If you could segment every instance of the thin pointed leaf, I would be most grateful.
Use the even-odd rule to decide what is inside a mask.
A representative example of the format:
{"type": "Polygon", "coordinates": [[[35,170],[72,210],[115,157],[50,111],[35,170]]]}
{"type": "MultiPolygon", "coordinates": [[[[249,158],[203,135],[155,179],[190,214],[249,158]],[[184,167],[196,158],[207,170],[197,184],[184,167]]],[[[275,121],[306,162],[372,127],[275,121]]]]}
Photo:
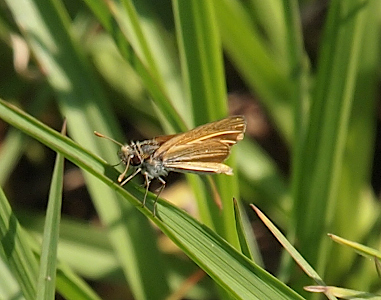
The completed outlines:
{"type": "MultiPolygon", "coordinates": [[[[303,257],[291,244],[286,238],[279,230],[258,208],[253,205],[250,205],[266,226],[273,234],[295,261],[302,269],[307,275],[317,283],[321,285],[325,285],[324,281],[322,280],[320,276],[303,257]]],[[[328,293],[325,295],[330,299],[336,299],[333,297],[328,293]]]]}
{"type": "MultiPolygon", "coordinates": [[[[57,250],[59,238],[59,229],[61,216],[62,194],[64,159],[64,157],[58,152],[56,159],[50,190],[45,224],[40,261],[40,267],[37,288],[37,294],[36,299],[47,299],[45,300],[53,299],[55,295],[56,277],[57,254],[57,250]]],[[[61,133],[66,136],[66,124],[65,122],[61,133]]]]}

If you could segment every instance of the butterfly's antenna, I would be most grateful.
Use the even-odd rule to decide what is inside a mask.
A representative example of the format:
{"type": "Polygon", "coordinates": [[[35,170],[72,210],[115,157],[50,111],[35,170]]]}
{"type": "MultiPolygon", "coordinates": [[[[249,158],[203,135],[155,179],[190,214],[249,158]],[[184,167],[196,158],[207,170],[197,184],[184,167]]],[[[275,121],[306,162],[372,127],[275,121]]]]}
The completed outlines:
{"type": "Polygon", "coordinates": [[[96,131],[94,131],[94,134],[99,137],[107,139],[122,147],[124,147],[122,146],[124,145],[119,142],[115,140],[110,137],[104,135],[96,131]]]}

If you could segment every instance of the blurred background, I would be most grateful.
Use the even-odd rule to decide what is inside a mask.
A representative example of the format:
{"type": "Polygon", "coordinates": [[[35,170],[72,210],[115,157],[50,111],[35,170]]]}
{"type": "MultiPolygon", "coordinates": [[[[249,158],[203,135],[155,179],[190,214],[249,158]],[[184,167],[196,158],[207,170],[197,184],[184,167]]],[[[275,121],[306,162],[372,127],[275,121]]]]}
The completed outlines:
{"type": "MultiPolygon", "coordinates": [[[[356,254],[353,250],[334,244],[325,234],[332,233],[377,249],[380,244],[380,164],[379,51],[380,5],[375,1],[241,1],[212,1],[202,4],[197,1],[65,1],[1,0],[0,5],[0,98],[16,105],[51,128],[60,131],[64,117],[68,122],[68,136],[82,146],[99,155],[111,165],[119,163],[116,146],[91,134],[95,129],[124,143],[182,131],[230,115],[245,115],[247,122],[245,140],[238,144],[229,162],[234,168],[234,179],[216,178],[216,185],[227,204],[234,196],[238,198],[249,225],[247,234],[252,237],[251,246],[257,253],[256,262],[296,291],[310,298],[302,286],[313,284],[295,265],[280,245],[248,206],[253,202],[276,224],[328,284],[376,293],[381,288],[374,263],[356,254]]],[[[143,284],[133,283],[135,271],[128,270],[131,261],[140,262],[131,254],[118,252],[118,238],[109,232],[111,219],[105,211],[109,197],[96,190],[98,181],[69,161],[65,161],[61,225],[58,257],[83,278],[101,299],[154,299],[139,289],[149,289],[143,284]],[[120,257],[132,256],[122,263],[120,257]]],[[[56,153],[39,142],[17,130],[0,119],[0,184],[20,223],[37,239],[41,238],[56,153]]],[[[127,240],[134,245],[134,236],[151,234],[162,264],[166,266],[168,289],[156,294],[156,299],[219,299],[226,298],[206,275],[167,237],[149,223],[137,209],[126,208],[136,228],[127,240]],[[137,230],[141,221],[145,229],[137,230]]],[[[209,226],[234,245],[235,239],[224,216],[216,220],[212,213],[200,203],[211,197],[204,179],[171,173],[161,197],[173,203],[209,226]],[[204,189],[202,196],[196,187],[201,181],[204,189]]],[[[3,263],[5,280],[15,286],[7,295],[0,287],[0,299],[8,299],[19,288],[3,263]]],[[[139,250],[133,247],[127,251],[139,252],[152,246],[141,244],[139,250]]],[[[145,182],[138,176],[133,181],[139,186],[145,182]]],[[[153,182],[151,191],[156,192],[160,184],[153,182]]],[[[58,292],[57,299],[67,299],[58,292]]],[[[158,269],[154,264],[147,269],[158,269]]]]}

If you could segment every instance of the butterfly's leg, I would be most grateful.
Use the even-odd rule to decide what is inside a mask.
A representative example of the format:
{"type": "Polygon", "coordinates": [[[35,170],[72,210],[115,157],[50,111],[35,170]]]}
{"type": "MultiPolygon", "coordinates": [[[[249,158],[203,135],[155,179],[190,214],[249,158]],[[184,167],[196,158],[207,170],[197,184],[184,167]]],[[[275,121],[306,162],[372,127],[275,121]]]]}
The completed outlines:
{"type": "Polygon", "coordinates": [[[118,178],[118,182],[122,182],[124,177],[125,177],[128,171],[130,163],[131,158],[129,157],[127,161],[127,163],[124,171],[120,174],[118,178]]]}
{"type": "Polygon", "coordinates": [[[157,201],[161,193],[164,189],[166,185],[166,182],[160,177],[158,177],[159,180],[162,184],[162,186],[161,186],[159,191],[155,199],[154,206],[153,215],[156,216],[156,213],[157,201]]]}
{"type": "Polygon", "coordinates": [[[146,189],[143,202],[142,205],[144,207],[146,202],[147,194],[148,196],[148,191],[150,183],[150,178],[149,180],[148,174],[147,172],[143,172],[145,173],[143,174],[145,178],[146,189]]]}
{"type": "MultiPolygon", "coordinates": [[[[119,184],[122,186],[125,184],[138,174],[141,170],[141,168],[138,168],[136,171],[127,178],[121,183],[119,184]]],[[[119,179],[118,180],[119,182],[119,179]]]]}

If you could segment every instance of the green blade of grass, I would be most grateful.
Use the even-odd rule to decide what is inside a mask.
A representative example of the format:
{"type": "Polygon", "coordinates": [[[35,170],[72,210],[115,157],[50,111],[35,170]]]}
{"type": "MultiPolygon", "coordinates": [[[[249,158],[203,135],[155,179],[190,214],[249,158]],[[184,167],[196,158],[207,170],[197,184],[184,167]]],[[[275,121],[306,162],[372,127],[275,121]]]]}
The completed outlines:
{"type": "MultiPolygon", "coordinates": [[[[251,205],[252,208],[266,226],[272,233],[290,255],[295,261],[310,278],[314,280],[317,284],[326,286],[324,282],[320,276],[311,266],[304,258],[292,245],[287,239],[273,223],[255,206],[251,205]]],[[[337,299],[328,293],[325,295],[332,300],[337,299]]]]}
{"type": "Polygon", "coordinates": [[[381,260],[381,253],[380,251],[363,245],[359,243],[354,242],[347,239],[342,238],[336,235],[331,234],[327,234],[333,241],[351,248],[361,255],[370,259],[374,259],[376,257],[381,260]]]}
{"type": "MultiPolygon", "coordinates": [[[[61,295],[66,299],[71,300],[100,300],[99,296],[96,294],[86,282],[85,280],[80,277],[69,267],[61,260],[55,264],[57,265],[56,272],[56,284],[57,292],[61,295]]],[[[35,240],[34,236],[29,236],[29,244],[33,251],[35,255],[41,259],[41,247],[40,243],[35,240]]],[[[48,280],[52,281],[52,277],[49,275],[43,278],[44,280],[48,280]]],[[[41,230],[43,231],[44,224],[44,220],[42,220],[41,225],[41,230]]]]}
{"type": "Polygon", "coordinates": [[[149,218],[222,287],[228,291],[238,299],[303,299],[282,283],[270,275],[238,252],[222,238],[178,208],[160,199],[157,206],[157,218],[152,215],[153,204],[156,198],[154,195],[149,194],[147,201],[147,207],[143,208],[135,196],[141,195],[141,191],[137,191],[133,184],[123,187],[114,182],[113,178],[117,172],[95,156],[69,139],[52,130],[13,106],[0,101],[0,118],[35,138],[54,150],[60,152],[68,159],[93,175],[115,190],[149,218]],[[134,194],[134,196],[127,192],[126,188],[134,194]]]}
{"type": "Polygon", "coordinates": [[[201,125],[211,120],[215,120],[224,117],[227,113],[226,90],[224,80],[224,75],[222,61],[222,52],[214,14],[214,8],[210,2],[187,1],[174,1],[174,13],[181,61],[183,80],[187,95],[191,102],[191,108],[194,124],[192,125],[201,125]]]}
{"type": "MultiPolygon", "coordinates": [[[[214,6],[208,1],[181,1],[174,1],[174,13],[184,84],[186,88],[186,93],[190,100],[193,119],[196,126],[227,116],[227,99],[224,78],[221,43],[215,18],[214,6]]],[[[197,197],[200,214],[205,223],[211,226],[231,243],[238,248],[239,244],[235,226],[232,197],[239,198],[238,185],[236,177],[230,177],[222,175],[213,177],[218,193],[217,197],[221,199],[223,208],[220,212],[217,205],[211,201],[208,190],[213,190],[213,183],[189,176],[197,197]]]]}
{"type": "Polygon", "coordinates": [[[280,281],[275,280],[266,272],[233,248],[230,244],[210,230],[204,225],[200,224],[189,216],[177,210],[159,208],[161,221],[163,222],[161,229],[165,233],[216,282],[236,299],[270,299],[299,298],[300,296],[286,289],[280,281]]]}
{"type": "MultiPolygon", "coordinates": [[[[40,251],[38,243],[34,242],[33,238],[29,236],[19,224],[15,216],[6,212],[11,210],[2,190],[0,196],[1,209],[2,215],[0,215],[0,225],[3,224],[8,226],[1,226],[1,233],[2,249],[1,253],[2,257],[6,259],[14,275],[18,281],[23,295],[27,299],[36,299],[36,287],[38,275],[38,265],[36,257],[32,252],[39,253],[40,251]]],[[[71,272],[67,270],[63,272],[60,268],[58,278],[57,287],[61,294],[74,295],[74,297],[67,297],[67,299],[81,299],[96,300],[100,299],[95,294],[83,281],[71,272]],[[69,285],[67,278],[71,278],[69,285]],[[75,292],[69,292],[75,290],[75,292]]],[[[53,278],[53,271],[44,272],[43,280],[49,285],[54,283],[53,278]]],[[[55,291],[55,284],[50,287],[55,291]]],[[[53,264],[49,266],[53,269],[53,264]]],[[[52,249],[47,250],[52,252],[52,249]]]]}
{"type": "Polygon", "coordinates": [[[91,289],[87,283],[70,269],[66,266],[62,264],[58,264],[57,269],[57,274],[56,278],[57,286],[58,290],[62,296],[66,299],[77,300],[101,300],[101,298],[91,289]]]}
{"type": "MultiPolygon", "coordinates": [[[[60,239],[58,255],[59,260],[66,263],[73,271],[91,281],[104,281],[108,282],[112,281],[118,283],[123,282],[124,277],[116,256],[108,239],[106,230],[97,226],[93,226],[85,222],[69,219],[63,216],[60,225],[60,239]]],[[[206,278],[205,273],[201,270],[190,260],[186,259],[182,256],[173,253],[165,256],[165,261],[168,265],[172,279],[172,284],[182,283],[189,280],[189,274],[199,273],[203,273],[202,279],[197,286],[193,286],[192,290],[186,297],[198,299],[205,298],[202,293],[206,293],[209,296],[213,295],[212,280],[206,278]]],[[[41,236],[43,231],[44,221],[44,216],[40,213],[30,213],[30,211],[17,211],[17,216],[22,225],[28,223],[28,231],[35,236],[41,236]]],[[[0,280],[0,291],[2,290],[0,280]]],[[[70,297],[62,295],[67,299],[70,297]]],[[[66,274],[65,278],[70,277],[66,274]]],[[[59,274],[62,272],[59,268],[59,274]]],[[[61,268],[62,264],[57,267],[61,268]]],[[[69,269],[67,267],[63,270],[69,269]]]]}
{"type": "MultiPolygon", "coordinates": [[[[166,80],[173,84],[173,80],[167,80],[168,75],[163,78],[158,72],[157,65],[158,58],[152,59],[153,54],[151,49],[148,49],[147,42],[144,36],[141,32],[143,30],[136,21],[137,16],[135,11],[131,5],[130,1],[126,1],[126,6],[131,7],[126,12],[120,8],[119,3],[109,2],[110,7],[99,5],[99,1],[89,0],[85,0],[87,4],[93,11],[106,30],[112,35],[119,50],[123,57],[129,62],[141,79],[145,87],[149,92],[160,111],[166,117],[166,123],[170,125],[172,131],[178,132],[188,130],[182,117],[186,120],[190,117],[185,117],[187,109],[184,110],[184,106],[178,103],[179,100],[173,99],[171,97],[180,97],[182,89],[178,87],[172,88],[165,85],[166,80]],[[131,18],[135,19],[134,25],[135,31],[126,26],[126,18],[131,18]],[[152,66],[144,61],[153,61],[152,66]],[[145,55],[138,49],[143,47],[145,55]],[[130,41],[131,36],[135,36],[134,41],[130,41]],[[180,117],[180,110],[185,115],[180,117]],[[171,96],[167,93],[169,89],[171,96]]],[[[185,100],[181,96],[180,99],[185,100]]]]}
{"type": "Polygon", "coordinates": [[[361,9],[365,2],[361,1],[349,1],[344,4],[339,1],[333,1],[330,6],[320,60],[317,80],[313,95],[313,100],[311,108],[311,118],[299,160],[303,161],[295,168],[300,168],[301,175],[294,186],[293,195],[295,199],[295,215],[297,219],[296,229],[301,251],[308,261],[321,272],[326,268],[329,246],[325,237],[326,231],[330,229],[335,216],[335,210],[340,208],[339,203],[347,200],[338,198],[340,189],[346,187],[340,187],[346,143],[347,143],[349,124],[352,109],[356,79],[360,61],[362,40],[365,35],[364,28],[364,21],[367,16],[365,9],[361,9]]]}
{"type": "MultiPolygon", "coordinates": [[[[7,262],[10,270],[17,280],[20,288],[20,293],[18,293],[16,288],[8,276],[1,282],[6,284],[6,288],[0,289],[5,293],[0,294],[5,297],[7,292],[10,298],[22,294],[27,299],[41,299],[36,297],[36,291],[41,292],[50,284],[51,293],[55,291],[55,284],[54,279],[55,267],[51,265],[51,270],[43,273],[43,279],[45,282],[46,286],[37,288],[38,268],[38,263],[35,254],[39,257],[40,246],[21,226],[11,210],[8,202],[2,190],[0,188],[0,204],[1,208],[0,219],[0,229],[1,249],[0,253],[3,260],[7,262]]],[[[79,300],[99,300],[100,298],[91,290],[87,284],[69,269],[60,264],[58,268],[57,281],[57,289],[66,299],[79,300]]],[[[1,272],[3,276],[7,272],[1,272]]]]}
{"type": "Polygon", "coordinates": [[[224,47],[236,67],[247,84],[254,92],[260,96],[263,103],[272,114],[271,116],[287,141],[292,141],[292,117],[291,113],[290,100],[292,93],[292,86],[288,77],[287,71],[287,67],[282,61],[278,61],[272,54],[272,50],[268,48],[267,44],[260,34],[258,29],[254,27],[247,12],[240,1],[221,0],[214,1],[217,20],[219,26],[224,47]]]}
{"type": "MultiPolygon", "coordinates": [[[[373,195],[373,188],[370,182],[375,154],[375,140],[377,129],[376,125],[379,69],[380,61],[380,51],[379,47],[381,32],[378,26],[373,25],[379,21],[381,6],[379,1],[372,0],[363,8],[366,15],[362,41],[360,59],[350,120],[348,130],[348,140],[345,151],[345,156],[339,190],[338,199],[344,199],[338,203],[338,209],[335,214],[332,231],[351,240],[364,241],[369,241],[373,240],[369,235],[370,228],[374,227],[379,218],[377,195],[373,195]]],[[[352,265],[347,262],[356,260],[356,254],[344,247],[335,247],[337,251],[331,256],[328,265],[333,267],[334,272],[330,272],[327,281],[349,273],[352,265]]],[[[358,289],[367,289],[371,286],[369,278],[369,272],[365,271],[352,275],[352,281],[360,284],[352,287],[358,289]]]]}
{"type": "MultiPolygon", "coordinates": [[[[41,67],[45,72],[48,81],[56,94],[59,108],[68,121],[68,132],[74,138],[90,149],[95,149],[110,161],[115,161],[115,146],[97,138],[92,133],[96,130],[110,136],[121,135],[114,116],[111,112],[110,103],[104,95],[104,91],[94,75],[88,62],[79,45],[70,33],[70,21],[62,2],[46,0],[40,1],[28,0],[21,3],[17,1],[6,1],[15,18],[16,22],[23,30],[25,37],[41,67]]],[[[156,237],[152,227],[142,215],[134,213],[133,207],[105,185],[100,185],[96,179],[88,174],[84,173],[86,184],[102,222],[108,227],[110,239],[117,254],[133,293],[138,298],[143,298],[165,297],[169,290],[165,267],[162,261],[161,253],[157,250],[156,237]],[[152,264],[162,265],[154,270],[152,264]]],[[[114,180],[119,176],[114,174],[114,180]]]]}
{"type": "Polygon", "coordinates": [[[336,287],[334,286],[307,286],[306,285],[305,290],[312,292],[321,293],[325,293],[325,294],[329,293],[341,299],[345,299],[349,300],[353,299],[366,300],[364,299],[373,300],[380,300],[381,296],[379,295],[369,293],[361,291],[354,290],[336,287]]]}
{"type": "Polygon", "coordinates": [[[252,231],[249,220],[246,215],[242,215],[243,213],[236,199],[233,199],[234,203],[234,208],[238,237],[239,237],[240,247],[243,254],[251,260],[255,261],[259,266],[264,267],[264,263],[261,256],[259,249],[254,236],[253,237],[252,231]]]}
{"type": "MultiPolygon", "coordinates": [[[[60,236],[58,252],[58,257],[61,263],[65,263],[81,276],[94,281],[103,279],[112,274],[116,274],[120,281],[124,281],[122,270],[108,238],[106,228],[94,226],[87,222],[69,218],[62,217],[60,224],[60,236]]],[[[22,226],[27,226],[29,232],[35,236],[42,236],[45,216],[39,212],[32,212],[23,210],[15,212],[22,226]]]]}
{"type": "MultiPolygon", "coordinates": [[[[55,295],[56,275],[57,255],[57,251],[59,236],[59,230],[61,215],[63,179],[64,162],[64,158],[59,152],[57,155],[50,190],[45,224],[43,238],[40,261],[40,267],[37,285],[37,294],[36,299],[53,299],[55,295]]],[[[63,128],[61,133],[66,136],[66,122],[64,122],[63,128]]]]}
{"type": "Polygon", "coordinates": [[[0,189],[0,237],[1,243],[0,254],[2,257],[8,264],[13,274],[19,283],[22,293],[27,300],[31,300],[36,299],[36,279],[38,276],[38,263],[28,242],[28,236],[24,229],[19,225],[18,221],[12,211],[8,201],[2,189],[0,189]]]}

